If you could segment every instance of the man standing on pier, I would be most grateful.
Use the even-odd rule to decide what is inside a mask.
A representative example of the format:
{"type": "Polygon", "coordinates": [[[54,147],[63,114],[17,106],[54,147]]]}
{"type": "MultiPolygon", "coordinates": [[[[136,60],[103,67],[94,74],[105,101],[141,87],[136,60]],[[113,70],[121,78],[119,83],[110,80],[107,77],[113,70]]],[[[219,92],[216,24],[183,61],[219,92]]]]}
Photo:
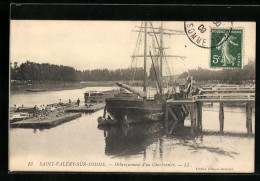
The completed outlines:
{"type": "Polygon", "coordinates": [[[36,115],[37,109],[37,105],[35,105],[33,109],[33,117],[37,116],[36,115]]]}
{"type": "Polygon", "coordinates": [[[42,114],[45,115],[46,113],[46,109],[44,104],[43,103],[42,110],[42,114]]]}

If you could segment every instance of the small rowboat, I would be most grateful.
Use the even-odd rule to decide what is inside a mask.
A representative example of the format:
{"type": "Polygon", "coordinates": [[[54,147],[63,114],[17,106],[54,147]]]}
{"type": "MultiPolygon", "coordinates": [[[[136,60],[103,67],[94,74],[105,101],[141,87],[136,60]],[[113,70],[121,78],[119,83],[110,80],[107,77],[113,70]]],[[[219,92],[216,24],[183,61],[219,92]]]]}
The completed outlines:
{"type": "Polygon", "coordinates": [[[39,92],[48,91],[45,89],[26,89],[26,91],[31,92],[39,92]]]}
{"type": "Polygon", "coordinates": [[[97,121],[99,122],[97,123],[101,126],[109,125],[113,125],[117,123],[117,121],[113,119],[109,118],[105,118],[100,116],[97,121]]]}
{"type": "Polygon", "coordinates": [[[26,119],[31,118],[31,115],[27,113],[22,113],[18,114],[15,114],[10,116],[10,121],[11,123],[19,121],[26,119]]]}

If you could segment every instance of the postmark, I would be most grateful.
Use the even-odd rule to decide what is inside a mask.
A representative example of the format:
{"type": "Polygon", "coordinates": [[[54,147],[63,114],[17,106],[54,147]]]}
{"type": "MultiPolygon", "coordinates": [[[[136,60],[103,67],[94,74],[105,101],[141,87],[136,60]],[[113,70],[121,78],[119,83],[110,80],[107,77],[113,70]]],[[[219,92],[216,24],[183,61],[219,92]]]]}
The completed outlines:
{"type": "Polygon", "coordinates": [[[192,21],[189,22],[185,20],[184,25],[185,32],[190,41],[194,44],[199,47],[208,49],[217,47],[218,46],[219,46],[227,40],[232,30],[233,23],[232,22],[218,21],[208,22],[210,21],[204,21],[200,22],[192,21]],[[225,29],[226,31],[224,35],[223,33],[223,37],[212,37],[211,34],[211,29],[215,29],[213,28],[225,29]],[[219,39],[214,39],[217,38],[219,39]],[[221,39],[221,43],[220,41],[221,39]]]}
{"type": "Polygon", "coordinates": [[[223,42],[223,38],[227,35],[225,35],[228,30],[226,29],[212,29],[211,32],[211,39],[214,40],[218,40],[218,42],[213,42],[212,40],[211,44],[211,45],[215,45],[217,43],[217,47],[211,48],[210,59],[210,67],[213,68],[242,68],[242,57],[243,37],[243,29],[233,29],[229,34],[228,38],[224,41],[223,42]]]}

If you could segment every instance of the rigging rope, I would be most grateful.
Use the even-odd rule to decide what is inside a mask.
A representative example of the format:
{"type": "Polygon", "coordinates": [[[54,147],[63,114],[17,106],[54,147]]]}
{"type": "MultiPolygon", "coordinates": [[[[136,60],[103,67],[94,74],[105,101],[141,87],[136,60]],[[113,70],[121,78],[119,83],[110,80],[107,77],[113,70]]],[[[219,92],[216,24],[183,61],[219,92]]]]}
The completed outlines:
{"type": "Polygon", "coordinates": [[[158,47],[160,47],[158,40],[156,35],[151,21],[149,21],[152,29],[155,36],[155,37],[158,47]]]}
{"type": "MultiPolygon", "coordinates": [[[[136,43],[135,48],[133,54],[132,60],[130,64],[131,68],[134,68],[133,75],[132,74],[132,79],[130,79],[130,82],[135,80],[135,77],[137,69],[137,60],[136,60],[137,58],[135,57],[133,57],[139,53],[140,46],[142,39],[142,34],[143,33],[139,32],[136,43]],[[135,67],[134,65],[135,63],[135,67]]],[[[142,28],[144,22],[142,22],[141,25],[142,28]]]]}
{"type": "MultiPolygon", "coordinates": [[[[158,86],[160,86],[159,83],[156,71],[153,60],[152,55],[150,50],[150,54],[151,58],[154,71],[157,82],[158,86]]],[[[158,93],[157,87],[156,89],[157,93],[158,93]]],[[[161,93],[161,90],[160,91],[161,93]]]]}

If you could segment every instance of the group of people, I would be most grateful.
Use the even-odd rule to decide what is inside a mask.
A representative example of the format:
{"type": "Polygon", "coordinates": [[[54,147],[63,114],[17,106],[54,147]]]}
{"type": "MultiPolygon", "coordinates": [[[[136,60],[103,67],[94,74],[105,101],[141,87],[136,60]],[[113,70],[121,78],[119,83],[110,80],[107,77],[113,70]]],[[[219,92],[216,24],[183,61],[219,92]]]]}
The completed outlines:
{"type": "MultiPolygon", "coordinates": [[[[78,107],[80,103],[80,99],[78,97],[76,105],[77,103],[78,107]]],[[[64,105],[64,104],[61,100],[60,98],[59,100],[59,105],[64,105]]],[[[69,104],[73,103],[72,102],[70,98],[69,100],[69,104]]]]}
{"type": "MultiPolygon", "coordinates": [[[[36,104],[34,107],[33,116],[36,116],[38,111],[40,114],[40,116],[42,116],[46,115],[48,108],[47,110],[47,105],[46,107],[43,103],[43,105],[40,105],[39,109],[36,104]]],[[[55,108],[53,104],[48,106],[49,107],[51,107],[49,109],[52,114],[55,110],[55,108]]],[[[60,100],[62,99],[59,99],[59,103],[58,104],[62,106],[65,104],[60,100]]],[[[77,102],[78,107],[80,103],[80,99],[78,97],[77,102]]],[[[72,103],[70,98],[69,100],[69,104],[70,104],[72,103]]]]}
{"type": "MultiPolygon", "coordinates": [[[[38,107],[36,104],[33,108],[32,111],[32,112],[29,113],[33,113],[33,117],[39,116],[41,117],[47,115],[48,111],[52,113],[54,112],[56,108],[55,108],[54,104],[50,105],[45,105],[43,104],[38,107]]],[[[65,104],[61,100],[60,98],[59,101],[58,105],[62,106],[62,108],[65,104]]],[[[19,110],[19,108],[17,104],[14,104],[14,108],[15,110],[19,110]]],[[[80,104],[80,100],[78,97],[76,104],[78,107],[80,104]]],[[[69,100],[69,104],[73,103],[72,102],[70,98],[69,100]]],[[[23,108],[23,105],[22,106],[23,108]]]]}
{"type": "Polygon", "coordinates": [[[42,116],[46,115],[47,111],[47,105],[46,107],[43,103],[43,105],[40,105],[39,109],[36,104],[33,109],[33,116],[35,117],[37,114],[38,112],[40,116],[42,116]]]}

